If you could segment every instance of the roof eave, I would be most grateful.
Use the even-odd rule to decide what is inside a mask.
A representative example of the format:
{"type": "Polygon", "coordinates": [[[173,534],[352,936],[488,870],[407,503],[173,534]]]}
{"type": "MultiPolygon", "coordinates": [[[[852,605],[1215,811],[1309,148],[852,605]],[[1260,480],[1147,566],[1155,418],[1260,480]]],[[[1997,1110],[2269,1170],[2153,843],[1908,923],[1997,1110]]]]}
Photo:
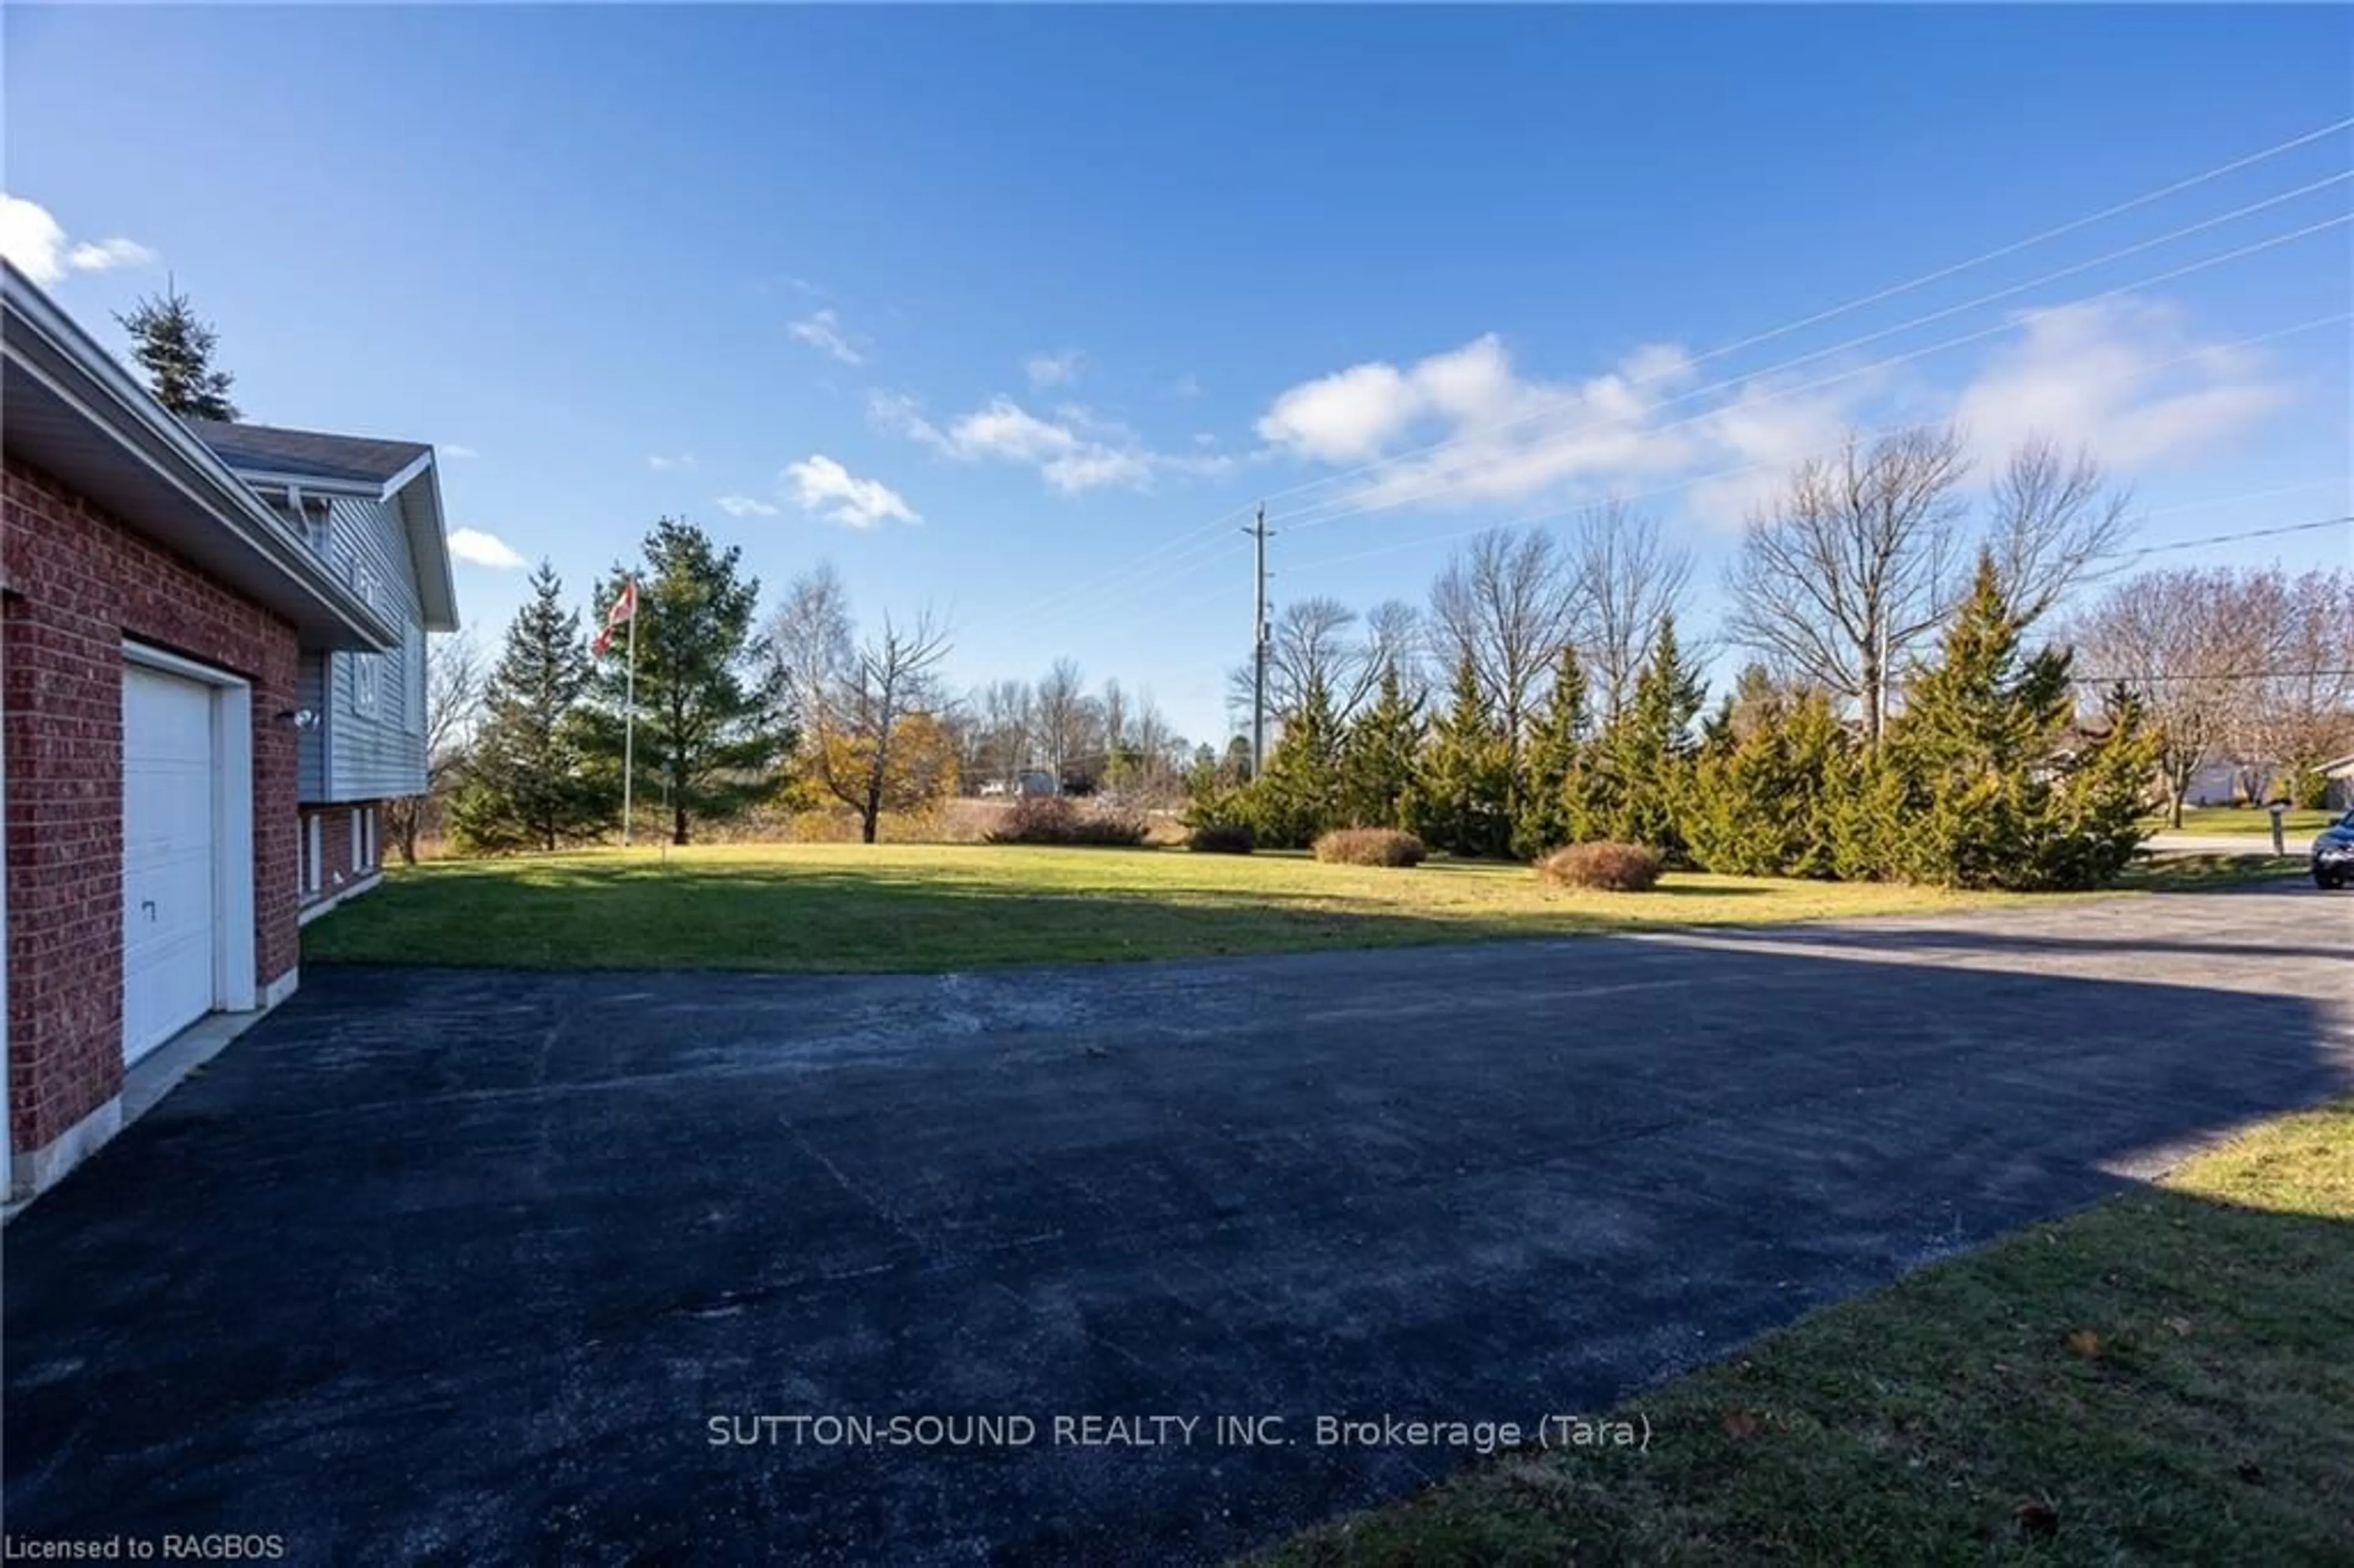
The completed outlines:
{"type": "MultiPolygon", "coordinates": [[[[232,586],[292,619],[309,641],[384,652],[398,646],[399,631],[384,616],[334,579],[322,561],[275,516],[260,496],[15,266],[0,260],[0,355],[27,388],[103,436],[151,486],[141,493],[186,503],[182,521],[196,516],[218,531],[219,557],[242,579],[232,586]]],[[[30,444],[18,421],[10,420],[10,445],[30,444]]],[[[127,514],[121,521],[139,530],[143,519],[127,514]]]]}

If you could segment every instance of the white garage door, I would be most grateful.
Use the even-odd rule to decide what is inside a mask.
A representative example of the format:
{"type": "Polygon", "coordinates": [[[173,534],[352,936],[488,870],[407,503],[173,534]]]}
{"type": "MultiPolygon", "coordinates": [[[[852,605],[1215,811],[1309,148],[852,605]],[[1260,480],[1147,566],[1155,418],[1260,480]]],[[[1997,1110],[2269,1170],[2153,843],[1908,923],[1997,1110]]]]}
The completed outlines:
{"type": "Polygon", "coordinates": [[[134,1062],[214,1006],[216,768],[210,688],[191,681],[134,665],[125,667],[123,694],[124,1057],[134,1062]]]}

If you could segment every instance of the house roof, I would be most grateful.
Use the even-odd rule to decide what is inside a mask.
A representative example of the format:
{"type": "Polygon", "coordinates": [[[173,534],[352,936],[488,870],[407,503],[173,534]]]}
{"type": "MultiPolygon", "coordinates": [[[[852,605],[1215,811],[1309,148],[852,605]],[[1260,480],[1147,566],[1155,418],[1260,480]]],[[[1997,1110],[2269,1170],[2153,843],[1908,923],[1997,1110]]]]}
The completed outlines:
{"type": "Polygon", "coordinates": [[[254,424],[190,418],[188,427],[231,467],[240,470],[382,486],[406,472],[432,451],[425,443],[302,430],[254,424]]]}
{"type": "Polygon", "coordinates": [[[451,562],[448,549],[433,449],[427,443],[303,430],[254,424],[194,419],[187,426],[223,461],[252,484],[271,488],[291,487],[355,495],[397,505],[414,564],[424,625],[432,631],[452,631],[458,627],[451,562]]]}
{"type": "Polygon", "coordinates": [[[399,630],[342,581],[244,479],[165,408],[45,292],[13,264],[0,263],[0,358],[5,358],[5,421],[0,426],[6,449],[105,507],[127,526],[163,544],[239,592],[292,620],[307,646],[385,650],[398,646],[399,630]]]}

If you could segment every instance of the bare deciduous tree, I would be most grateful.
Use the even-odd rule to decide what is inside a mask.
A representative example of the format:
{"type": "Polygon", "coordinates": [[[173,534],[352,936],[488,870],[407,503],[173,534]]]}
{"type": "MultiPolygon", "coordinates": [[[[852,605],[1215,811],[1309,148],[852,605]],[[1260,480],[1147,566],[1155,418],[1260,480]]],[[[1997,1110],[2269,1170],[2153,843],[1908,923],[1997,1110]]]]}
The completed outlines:
{"type": "Polygon", "coordinates": [[[818,783],[859,813],[864,842],[876,842],[880,815],[892,802],[893,782],[905,772],[905,759],[896,753],[907,720],[936,703],[936,671],[950,651],[949,629],[927,610],[904,628],[885,615],[880,632],[857,648],[848,671],[818,708],[822,715],[805,745],[818,783]]]}
{"type": "Polygon", "coordinates": [[[2097,579],[2129,533],[2130,491],[2108,486],[2099,463],[2083,448],[2069,459],[2048,439],[2036,435],[2017,447],[1993,484],[1986,546],[1993,552],[2006,593],[2025,625],[2049,613],[2072,589],[2097,579]]]}
{"type": "Polygon", "coordinates": [[[1562,646],[1573,636],[1578,609],[1576,578],[1554,537],[1542,529],[1498,529],[1485,531],[1452,557],[1431,588],[1430,631],[1445,663],[1469,659],[1511,741],[1515,747],[1544,696],[1562,646]]]}
{"type": "Polygon", "coordinates": [[[2235,703],[2251,694],[2234,674],[2264,662],[2266,633],[2240,573],[2221,569],[2147,571],[2115,586],[2072,629],[2080,669],[2098,685],[2120,681],[2139,698],[2161,733],[2160,769],[2168,797],[2170,821],[2179,829],[2185,795],[2200,769],[2222,756],[2235,703]]]}
{"type": "Polygon", "coordinates": [[[1384,673],[1394,668],[1408,698],[1420,698],[1427,689],[1428,682],[1425,629],[1420,609],[1406,600],[1393,599],[1376,605],[1365,617],[1364,650],[1371,683],[1377,687],[1384,673]]]}
{"type": "Polygon", "coordinates": [[[1575,633],[1600,718],[1614,717],[1630,696],[1637,674],[1657,641],[1663,619],[1682,609],[1692,569],[1691,552],[1667,540],[1659,518],[1613,500],[1588,508],[1578,517],[1569,547],[1579,610],[1575,633]]]}
{"type": "Polygon", "coordinates": [[[478,646],[462,634],[434,639],[427,647],[423,740],[426,761],[426,792],[387,802],[387,825],[405,863],[416,863],[419,838],[429,819],[438,823],[440,809],[463,770],[480,711],[486,670],[478,646]]]}
{"type": "Polygon", "coordinates": [[[846,591],[832,564],[822,563],[789,584],[783,599],[769,620],[764,631],[778,694],[795,721],[806,730],[822,724],[825,705],[854,666],[854,628],[846,591]]]}
{"type": "Polygon", "coordinates": [[[1804,461],[1771,504],[1751,518],[1725,582],[1732,607],[1727,628],[1733,640],[1766,657],[1782,674],[1801,676],[1855,701],[1867,736],[1876,745],[1884,726],[1887,689],[1893,672],[1938,630],[1952,602],[1965,505],[1958,490],[1968,468],[1960,439],[1950,429],[1923,428],[1865,443],[1852,434],[1838,456],[1804,461]]]}
{"type": "Polygon", "coordinates": [[[1100,751],[1101,716],[1097,705],[1086,692],[1083,673],[1075,660],[1060,657],[1035,686],[1036,736],[1039,755],[1060,786],[1074,765],[1100,751]]]}
{"type": "Polygon", "coordinates": [[[2257,799],[2280,774],[2328,760],[2354,743],[2354,679],[2344,673],[2354,666],[2354,572],[2314,570],[2295,578],[2276,568],[2245,575],[2243,590],[2250,601],[2243,614],[2264,631],[2261,651],[2248,667],[2262,675],[2238,682],[2223,743],[2240,769],[2243,792],[2257,799]]]}
{"type": "Polygon", "coordinates": [[[1010,792],[1017,785],[1019,774],[1031,764],[1035,736],[1035,698],[1028,683],[1021,680],[999,680],[983,688],[975,705],[979,712],[982,771],[1010,792]]]}

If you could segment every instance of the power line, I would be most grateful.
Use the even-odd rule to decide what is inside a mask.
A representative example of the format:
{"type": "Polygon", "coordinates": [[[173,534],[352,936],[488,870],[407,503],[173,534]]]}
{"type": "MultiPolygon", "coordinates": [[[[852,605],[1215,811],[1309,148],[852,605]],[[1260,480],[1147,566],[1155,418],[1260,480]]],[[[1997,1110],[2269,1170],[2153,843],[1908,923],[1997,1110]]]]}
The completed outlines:
{"type": "MultiPolygon", "coordinates": [[[[1650,406],[1646,414],[1722,392],[1958,315],[2161,246],[2354,177],[2353,168],[2289,191],[2021,282],[1805,354],[1774,366],[1718,380],[1650,406]]],[[[1522,458],[1583,436],[1628,425],[1627,415],[1586,422],[1550,435],[1536,446],[1502,455],[1522,458]]],[[[1352,498],[1341,497],[1311,505],[1306,519],[1293,519],[1291,527],[1303,528],[1361,513],[1355,510],[1335,510],[1327,516],[1315,515],[1320,507],[1349,508],[1352,498]]],[[[1499,461],[1493,453],[1474,453],[1466,461],[1437,464],[1437,472],[1470,472],[1499,461]]]]}
{"type": "Polygon", "coordinates": [[[2306,480],[2236,494],[2179,504],[2141,514],[2141,520],[2145,522],[2159,517],[2237,505],[2248,501],[2327,486],[2347,486],[2349,479],[2345,475],[2335,475],[2306,480]]]}
{"type": "MultiPolygon", "coordinates": [[[[2022,324],[2177,279],[2353,222],[2353,211],[2088,295],[2020,313],[2000,323],[1815,379],[1766,392],[1751,400],[1750,407],[1772,403],[2016,330],[2022,324]]],[[[1439,497],[1463,487],[1450,482],[1429,490],[1365,503],[1353,508],[1290,524],[1295,532],[1439,497]]],[[[1654,437],[1714,418],[1718,410],[1711,409],[1647,429],[1644,434],[1654,437]]],[[[1589,431],[1577,430],[1515,453],[1522,459],[1589,431]]]]}
{"type": "MultiPolygon", "coordinates": [[[[2127,380],[2137,380],[2221,350],[2235,350],[2354,319],[2354,312],[2338,313],[2216,345],[2207,346],[2162,361],[2138,367],[2127,380]]],[[[1292,566],[1295,572],[1344,563],[1467,536],[1500,524],[1490,521],[1459,529],[1398,541],[1338,556],[1322,557],[1292,566]]],[[[1619,500],[1637,502],[1677,493],[1702,483],[1791,466],[1791,458],[1775,458],[1718,470],[1619,500]]],[[[1500,526],[1517,527],[1553,519],[1579,510],[1586,502],[1516,517],[1500,526]]],[[[1901,421],[1861,433],[1865,438],[1893,433],[1917,421],[1901,421]]],[[[1834,448],[1805,455],[1819,458],[1834,448]]]]}
{"type": "MultiPolygon", "coordinates": [[[[1628,387],[1643,386],[1696,366],[1828,321],[2115,217],[2354,126],[2354,117],[2349,117],[2115,205],[2095,213],[1763,332],[1684,358],[1677,366],[1628,379],[1628,387]]],[[[1334,482],[1435,452],[1459,442],[1512,429],[1542,416],[1542,411],[1451,437],[1268,494],[1270,500],[1334,482]]]]}
{"type": "Polygon", "coordinates": [[[2354,678],[2354,668],[2296,670],[2253,670],[2194,673],[2086,675],[2070,677],[2076,683],[2105,685],[2122,683],[2127,685],[2211,681],[2282,680],[2354,678]]]}
{"type": "Polygon", "coordinates": [[[2168,542],[2111,554],[2127,559],[2135,559],[2153,554],[2242,541],[2249,539],[2289,535],[2354,524],[2354,514],[2343,514],[2304,522],[2211,535],[2201,538],[2168,542]]]}
{"type": "MultiPolygon", "coordinates": [[[[2115,204],[2098,211],[1745,337],[1701,353],[1655,373],[1631,378],[1628,385],[1635,387],[1839,317],[2122,215],[2354,127],[2352,115],[2115,204]]],[[[1266,493],[1262,500],[1276,500],[1318,489],[1526,423],[1524,418],[1474,430],[1266,493]]],[[[1220,532],[1228,521],[1249,508],[1238,507],[1165,541],[1126,566],[1069,583],[1020,615],[1027,615],[1098,586],[1107,577],[1124,577],[1165,552],[1220,532]]]]}

